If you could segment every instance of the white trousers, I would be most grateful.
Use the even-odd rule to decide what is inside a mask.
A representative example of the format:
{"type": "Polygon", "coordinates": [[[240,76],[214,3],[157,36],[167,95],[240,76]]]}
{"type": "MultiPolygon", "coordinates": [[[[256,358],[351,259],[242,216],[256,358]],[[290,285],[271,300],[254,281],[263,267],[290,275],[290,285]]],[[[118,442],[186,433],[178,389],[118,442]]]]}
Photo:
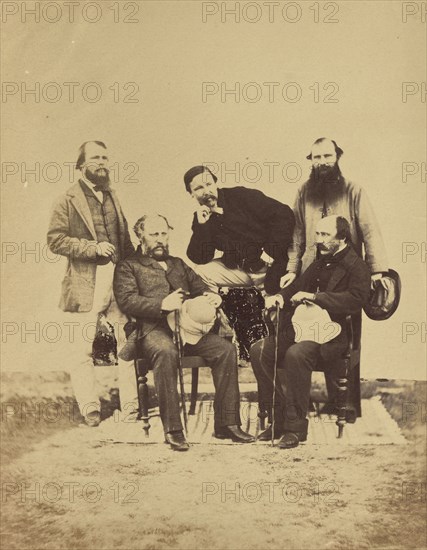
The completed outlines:
{"type": "Polygon", "coordinates": [[[97,266],[95,290],[93,307],[90,312],[68,312],[64,313],[66,320],[73,328],[70,332],[69,355],[71,381],[80,412],[84,416],[92,411],[100,411],[100,404],[98,392],[96,386],[96,371],[103,369],[118,369],[120,400],[122,411],[130,412],[137,407],[137,394],[136,381],[133,361],[127,362],[120,360],[118,367],[94,367],[92,356],[92,343],[94,338],[98,313],[105,312],[108,321],[113,325],[119,348],[123,345],[125,337],[123,327],[127,320],[124,314],[120,311],[114,298],[112,286],[113,282],[114,264],[110,263],[102,266],[97,266]]]}
{"type": "Polygon", "coordinates": [[[196,272],[210,288],[212,291],[217,292],[218,287],[247,287],[254,286],[261,289],[263,288],[267,266],[263,267],[260,271],[253,273],[247,272],[239,268],[233,269],[227,268],[220,259],[215,259],[208,263],[201,265],[195,265],[194,269],[196,272]]]}

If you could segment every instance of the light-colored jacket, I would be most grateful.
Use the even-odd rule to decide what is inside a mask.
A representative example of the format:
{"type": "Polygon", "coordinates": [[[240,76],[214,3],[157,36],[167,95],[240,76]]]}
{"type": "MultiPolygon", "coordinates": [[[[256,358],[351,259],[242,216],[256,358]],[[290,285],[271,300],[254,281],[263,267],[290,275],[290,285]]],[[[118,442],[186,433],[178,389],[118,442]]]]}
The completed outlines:
{"type": "MultiPolygon", "coordinates": [[[[50,250],[55,253],[66,256],[68,260],[66,273],[62,283],[62,292],[59,306],[63,311],[74,312],[86,312],[91,311],[93,304],[96,277],[97,261],[96,249],[97,239],[94,225],[88,203],[81,187],[79,182],[58,199],[54,205],[47,236],[47,242],[50,250]]],[[[124,259],[135,251],[131,242],[127,224],[115,191],[111,189],[111,195],[117,212],[119,225],[120,257],[124,259]]]]}
{"type": "MultiPolygon", "coordinates": [[[[372,208],[365,190],[361,187],[349,181],[344,179],[344,186],[345,190],[341,197],[332,202],[326,203],[326,215],[337,215],[345,217],[349,222],[354,249],[362,258],[364,246],[364,258],[372,273],[388,270],[388,263],[382,235],[378,225],[372,208]]],[[[317,223],[322,217],[324,199],[307,199],[307,182],[305,182],[298,191],[294,206],[295,226],[292,244],[288,252],[289,259],[287,271],[299,274],[304,272],[311,263],[315,262],[317,252],[315,231],[317,223]]]]}

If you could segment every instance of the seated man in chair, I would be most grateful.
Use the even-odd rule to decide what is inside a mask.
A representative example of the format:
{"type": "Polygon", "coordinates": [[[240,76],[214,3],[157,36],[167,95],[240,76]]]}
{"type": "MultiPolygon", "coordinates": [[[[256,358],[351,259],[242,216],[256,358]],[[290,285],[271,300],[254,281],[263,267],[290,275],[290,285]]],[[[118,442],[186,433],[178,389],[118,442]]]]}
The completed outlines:
{"type": "MultiPolygon", "coordinates": [[[[348,344],[345,323],[346,316],[360,313],[362,306],[369,300],[370,286],[370,270],[351,246],[349,222],[341,216],[328,216],[319,221],[316,230],[316,241],[321,258],[310,265],[304,274],[278,294],[266,298],[266,309],[272,308],[278,303],[281,309],[278,349],[278,365],[276,387],[274,438],[281,437],[278,447],[287,449],[298,446],[299,442],[306,440],[308,424],[307,416],[310,396],[311,374],[320,358],[324,362],[327,374],[338,389],[339,365],[348,344]],[[332,321],[331,328],[337,327],[334,338],[319,339],[319,334],[327,332],[329,327],[323,321],[317,326],[312,325],[313,334],[318,333],[312,338],[301,337],[301,328],[295,318],[293,325],[290,321],[293,311],[289,306],[297,306],[301,304],[315,304],[324,310],[332,321]]],[[[250,352],[252,364],[259,384],[263,385],[263,392],[273,394],[273,374],[275,355],[275,338],[271,336],[254,344],[250,352]]],[[[259,440],[270,440],[272,433],[271,426],[259,436],[259,440]]]]}
{"type": "MultiPolygon", "coordinates": [[[[167,321],[167,315],[172,311],[180,309],[185,298],[205,295],[209,303],[216,308],[221,304],[221,298],[210,290],[200,277],[179,258],[170,256],[168,244],[170,227],[166,218],[159,215],[141,217],[136,223],[134,229],[141,243],[135,254],[117,265],[114,277],[114,291],[117,302],[122,311],[130,316],[136,317],[140,332],[139,348],[152,365],[160,412],[166,440],[173,450],[184,451],[190,448],[184,436],[180,415],[177,386],[178,352],[172,340],[172,333],[167,321]]],[[[236,350],[232,344],[216,335],[207,333],[194,345],[186,344],[184,351],[201,356],[211,368],[216,392],[214,403],[215,437],[243,443],[255,441],[253,437],[241,430],[239,411],[240,400],[238,384],[236,350]]]]}

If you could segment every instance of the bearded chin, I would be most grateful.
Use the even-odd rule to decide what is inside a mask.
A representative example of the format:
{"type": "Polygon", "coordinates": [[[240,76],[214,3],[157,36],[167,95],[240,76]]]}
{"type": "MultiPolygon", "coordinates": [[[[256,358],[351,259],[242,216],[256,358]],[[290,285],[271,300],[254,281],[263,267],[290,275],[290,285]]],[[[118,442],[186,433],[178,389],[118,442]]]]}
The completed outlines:
{"type": "Polygon", "coordinates": [[[317,168],[312,168],[309,178],[307,190],[310,197],[320,199],[331,198],[329,199],[337,198],[343,194],[343,179],[341,171],[337,163],[335,165],[327,170],[321,171],[317,168]]]}
{"type": "Polygon", "coordinates": [[[109,186],[110,182],[109,176],[109,172],[107,170],[105,175],[96,173],[89,172],[89,170],[88,169],[85,173],[85,177],[94,184],[99,186],[102,187],[106,188],[109,186]]]}
{"type": "Polygon", "coordinates": [[[155,251],[155,248],[149,248],[143,241],[141,244],[142,255],[143,254],[155,259],[156,260],[162,261],[168,258],[169,256],[169,247],[167,246],[163,248],[162,254],[159,253],[159,251],[155,251]]]}

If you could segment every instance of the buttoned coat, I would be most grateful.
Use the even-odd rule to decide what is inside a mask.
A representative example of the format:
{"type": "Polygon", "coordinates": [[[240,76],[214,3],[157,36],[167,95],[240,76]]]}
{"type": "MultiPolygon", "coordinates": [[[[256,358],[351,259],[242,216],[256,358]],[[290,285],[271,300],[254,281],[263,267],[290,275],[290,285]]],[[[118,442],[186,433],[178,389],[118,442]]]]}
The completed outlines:
{"type": "MultiPolygon", "coordinates": [[[[345,329],[345,316],[360,314],[362,307],[368,302],[370,290],[370,272],[368,267],[351,246],[347,253],[334,265],[325,291],[316,293],[314,302],[328,312],[332,321],[340,323],[344,335],[345,329]]],[[[284,300],[286,308],[288,311],[291,297],[299,291],[314,292],[313,287],[324,260],[317,260],[308,267],[306,271],[291,284],[280,292],[284,300]]]]}
{"type": "MultiPolygon", "coordinates": [[[[88,203],[80,184],[76,183],[54,204],[47,235],[47,241],[50,251],[68,257],[65,276],[62,283],[62,289],[59,307],[64,311],[71,312],[88,312],[92,310],[96,280],[97,258],[96,249],[97,239],[94,225],[88,203]]],[[[134,247],[130,239],[127,222],[125,218],[115,191],[111,188],[110,193],[118,215],[120,257],[125,258],[134,252],[134,247]]]]}

